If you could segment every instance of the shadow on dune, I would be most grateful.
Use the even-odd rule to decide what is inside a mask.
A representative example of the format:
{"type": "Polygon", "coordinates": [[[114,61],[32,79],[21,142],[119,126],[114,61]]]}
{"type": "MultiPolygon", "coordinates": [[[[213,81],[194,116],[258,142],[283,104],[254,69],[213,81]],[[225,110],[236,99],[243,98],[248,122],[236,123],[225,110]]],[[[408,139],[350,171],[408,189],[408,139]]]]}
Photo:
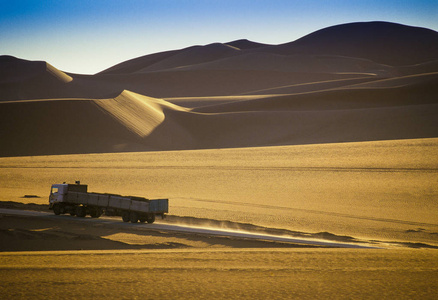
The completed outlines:
{"type": "Polygon", "coordinates": [[[438,136],[438,102],[436,96],[438,92],[438,82],[436,74],[431,74],[427,80],[398,87],[372,87],[362,86],[311,93],[270,97],[194,108],[190,111],[164,109],[166,119],[145,140],[158,149],[177,149],[214,148],[325,143],[419,138],[434,137],[438,136]]]}
{"type": "Polygon", "coordinates": [[[436,95],[438,91],[438,76],[432,74],[419,81],[417,77],[405,78],[403,86],[393,88],[391,80],[384,83],[390,87],[361,85],[312,93],[266,97],[189,109],[158,99],[126,91],[114,98],[106,99],[68,99],[1,102],[0,118],[5,126],[0,127],[0,136],[5,145],[0,150],[1,156],[134,151],[195,149],[310,144],[438,137],[438,105],[436,95]]]}

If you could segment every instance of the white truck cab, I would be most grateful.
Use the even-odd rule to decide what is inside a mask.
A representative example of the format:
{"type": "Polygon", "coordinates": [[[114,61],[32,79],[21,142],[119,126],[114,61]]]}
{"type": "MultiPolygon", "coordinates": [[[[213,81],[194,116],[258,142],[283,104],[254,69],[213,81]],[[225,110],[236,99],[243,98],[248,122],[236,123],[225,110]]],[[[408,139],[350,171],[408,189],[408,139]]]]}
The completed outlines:
{"type": "Polygon", "coordinates": [[[63,202],[63,197],[67,190],[68,186],[68,184],[53,184],[51,188],[51,192],[50,194],[49,201],[50,205],[51,205],[56,202],[63,202]]]}
{"type": "Polygon", "coordinates": [[[76,184],[65,184],[67,183],[59,184],[54,184],[51,186],[51,190],[49,198],[49,208],[51,209],[54,203],[63,202],[65,201],[65,195],[69,192],[67,191],[83,192],[87,193],[87,185],[80,184],[80,182],[76,180],[76,184]]]}

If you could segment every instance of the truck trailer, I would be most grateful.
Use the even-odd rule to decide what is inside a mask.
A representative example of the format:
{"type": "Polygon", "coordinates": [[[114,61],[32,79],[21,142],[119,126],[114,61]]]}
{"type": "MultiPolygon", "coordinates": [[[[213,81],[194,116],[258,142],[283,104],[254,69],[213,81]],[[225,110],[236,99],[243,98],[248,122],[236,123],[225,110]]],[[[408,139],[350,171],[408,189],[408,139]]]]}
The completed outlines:
{"type": "Polygon", "coordinates": [[[141,197],[131,196],[123,196],[115,194],[101,193],[88,193],[88,185],[77,182],[74,184],[52,184],[49,200],[49,209],[53,210],[55,215],[59,215],[68,213],[73,216],[82,217],[89,215],[93,218],[98,218],[104,213],[108,216],[121,216],[124,222],[130,222],[135,223],[140,222],[154,223],[156,216],[161,216],[163,219],[168,211],[168,199],[149,199],[141,197]]]}

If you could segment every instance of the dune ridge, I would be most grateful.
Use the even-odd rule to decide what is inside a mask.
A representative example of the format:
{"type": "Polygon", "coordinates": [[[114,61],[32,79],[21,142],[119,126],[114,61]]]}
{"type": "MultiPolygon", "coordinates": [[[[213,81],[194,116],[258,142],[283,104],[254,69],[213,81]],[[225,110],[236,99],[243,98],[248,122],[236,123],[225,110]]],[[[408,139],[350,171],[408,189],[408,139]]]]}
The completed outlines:
{"type": "Polygon", "coordinates": [[[164,121],[165,117],[163,111],[163,107],[168,107],[177,110],[182,110],[182,109],[173,104],[167,103],[164,100],[148,97],[125,90],[115,98],[111,99],[95,100],[94,102],[108,113],[118,120],[129,129],[138,135],[143,138],[147,136],[158,126],[164,121]]]}

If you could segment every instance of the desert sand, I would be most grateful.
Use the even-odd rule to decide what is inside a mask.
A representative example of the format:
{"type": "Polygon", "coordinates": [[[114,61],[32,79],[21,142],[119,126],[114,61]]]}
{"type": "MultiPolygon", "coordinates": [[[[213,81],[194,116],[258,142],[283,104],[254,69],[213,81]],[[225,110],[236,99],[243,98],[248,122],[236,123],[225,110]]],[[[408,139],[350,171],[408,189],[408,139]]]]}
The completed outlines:
{"type": "Polygon", "coordinates": [[[343,249],[272,241],[153,229],[143,225],[116,226],[67,216],[48,218],[1,213],[0,218],[0,294],[15,298],[99,298],[193,298],[229,299],[340,298],[433,299],[437,293],[438,189],[438,33],[427,29],[382,22],[346,24],[323,29],[293,42],[280,45],[267,45],[245,40],[199,46],[148,55],[123,62],[94,75],[69,74],[45,62],[32,62],[9,56],[0,56],[0,208],[47,211],[50,184],[79,181],[89,185],[89,191],[170,199],[169,217],[157,223],[212,228],[371,245],[380,249],[343,249]]]}
{"type": "Polygon", "coordinates": [[[436,253],[422,250],[414,251],[387,250],[383,251],[324,249],[280,249],[254,249],[240,250],[230,249],[163,250],[159,251],[145,250],[33,252],[8,254],[0,253],[0,257],[2,261],[0,285],[4,294],[19,298],[43,299],[64,297],[72,299],[83,298],[135,298],[244,299],[270,298],[275,299],[312,299],[319,298],[342,299],[348,298],[423,299],[432,299],[436,293],[437,278],[436,280],[437,258],[436,253]]]}
{"type": "Polygon", "coordinates": [[[78,180],[89,185],[89,191],[171,199],[171,215],[247,223],[268,227],[310,232],[329,232],[333,234],[388,241],[421,242],[437,245],[435,200],[438,193],[436,185],[438,164],[436,154],[438,147],[438,139],[407,140],[271,147],[240,148],[234,149],[149,152],[0,158],[2,181],[0,200],[30,203],[47,204],[50,185],[56,182],[73,182],[78,180]],[[22,198],[26,195],[34,195],[41,198],[22,198]]]}

